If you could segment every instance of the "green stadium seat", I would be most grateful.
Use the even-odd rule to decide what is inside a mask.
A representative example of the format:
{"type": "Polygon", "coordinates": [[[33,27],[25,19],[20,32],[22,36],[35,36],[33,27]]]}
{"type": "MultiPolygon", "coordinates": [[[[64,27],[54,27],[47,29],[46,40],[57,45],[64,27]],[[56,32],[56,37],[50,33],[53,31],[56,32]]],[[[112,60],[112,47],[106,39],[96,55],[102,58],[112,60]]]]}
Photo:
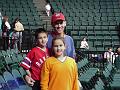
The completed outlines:
{"type": "Polygon", "coordinates": [[[88,41],[96,41],[96,37],[94,36],[87,36],[88,41]]]}
{"type": "Polygon", "coordinates": [[[80,21],[87,21],[88,18],[84,16],[85,17],[80,17],[80,21]]]}
{"type": "Polygon", "coordinates": [[[80,23],[84,26],[88,26],[88,22],[87,21],[83,21],[80,23]]]}
{"type": "Polygon", "coordinates": [[[8,56],[7,52],[3,50],[1,52],[3,57],[4,57],[8,56]]]}
{"type": "Polygon", "coordinates": [[[120,41],[118,40],[112,40],[112,45],[115,49],[120,46],[120,41]]]}
{"type": "Polygon", "coordinates": [[[94,17],[94,21],[100,21],[102,19],[100,17],[96,16],[94,17]]]}
{"type": "Polygon", "coordinates": [[[110,35],[111,34],[107,35],[104,35],[104,40],[107,41],[112,41],[112,39],[110,35]]]}
{"type": "Polygon", "coordinates": [[[112,45],[111,41],[104,41],[103,44],[105,48],[113,47],[112,46],[112,45]]]}
{"type": "Polygon", "coordinates": [[[94,45],[93,41],[88,41],[89,48],[90,47],[94,47],[94,45]]]}
{"type": "Polygon", "coordinates": [[[94,26],[94,30],[97,31],[97,30],[101,30],[101,26],[94,26]]]}
{"type": "Polygon", "coordinates": [[[26,13],[22,11],[19,13],[21,17],[25,17],[26,15],[26,13]]]}
{"type": "Polygon", "coordinates": [[[9,90],[10,89],[8,85],[4,79],[2,75],[0,75],[0,84],[1,88],[0,89],[3,90],[9,90]]]}
{"type": "Polygon", "coordinates": [[[114,17],[116,15],[112,12],[109,12],[108,15],[110,17],[114,17]]]}
{"type": "Polygon", "coordinates": [[[112,8],[107,8],[107,12],[110,13],[110,12],[113,13],[114,11],[114,9],[112,8]]]}
{"type": "Polygon", "coordinates": [[[115,30],[116,26],[109,26],[109,30],[112,31],[110,30],[115,30]]]}
{"type": "Polygon", "coordinates": [[[67,25],[71,25],[70,26],[74,25],[74,23],[72,19],[68,18],[67,23],[67,25]]]}
{"type": "Polygon", "coordinates": [[[94,18],[92,17],[88,17],[88,21],[94,21],[94,18]]]}
{"type": "Polygon", "coordinates": [[[95,48],[96,47],[103,47],[103,41],[94,41],[95,48]]]}
{"type": "Polygon", "coordinates": [[[10,17],[14,14],[12,12],[6,12],[5,15],[10,17]]]}
{"type": "Polygon", "coordinates": [[[95,34],[97,37],[102,36],[103,36],[103,31],[99,30],[100,31],[96,30],[95,33],[95,34]]]}
{"type": "Polygon", "coordinates": [[[84,31],[87,30],[87,26],[80,26],[80,30],[84,31]]]}
{"type": "Polygon", "coordinates": [[[79,34],[81,36],[86,36],[87,34],[87,32],[83,30],[82,32],[80,29],[79,34]]]}
{"type": "Polygon", "coordinates": [[[119,36],[112,36],[112,40],[114,40],[119,41],[119,36]]]}
{"type": "Polygon", "coordinates": [[[4,73],[2,72],[5,71],[5,68],[4,63],[1,58],[0,63],[0,74],[4,73]]]}
{"type": "Polygon", "coordinates": [[[111,30],[110,32],[112,36],[117,36],[118,35],[118,31],[114,30],[111,30]]]}
{"type": "Polygon", "coordinates": [[[18,70],[14,69],[12,71],[13,78],[14,77],[18,84],[20,89],[23,90],[30,90],[32,89],[28,86],[23,78],[23,75],[22,77],[18,70]]]}
{"type": "Polygon", "coordinates": [[[10,57],[6,56],[4,59],[4,60],[6,64],[6,68],[9,70],[11,70],[13,68],[18,68],[18,63],[13,62],[13,61],[10,57]]]}
{"type": "Polygon", "coordinates": [[[16,10],[18,12],[23,12],[24,10],[21,5],[18,9],[17,7],[16,10]]]}
{"type": "MultiPolygon", "coordinates": [[[[117,13],[114,13],[115,18],[120,16],[120,13],[119,12],[115,12],[117,13]]],[[[116,20],[117,20],[117,19],[116,18],[116,20]]]]}
{"type": "Polygon", "coordinates": [[[88,25],[90,26],[94,26],[95,25],[95,21],[88,21],[88,25]]]}
{"type": "Polygon", "coordinates": [[[115,17],[108,17],[108,21],[115,21],[115,17]]]}
{"type": "Polygon", "coordinates": [[[24,59],[21,54],[18,54],[17,56],[17,60],[20,62],[24,59]]]}
{"type": "MultiPolygon", "coordinates": [[[[106,12],[102,13],[101,12],[101,17],[107,17],[108,15],[108,13],[106,12]]],[[[102,18],[102,20],[103,20],[103,19],[102,18]]],[[[105,18],[105,20],[106,20],[106,19],[105,18]]]]}
{"type": "Polygon", "coordinates": [[[71,36],[76,35],[77,36],[78,35],[79,37],[79,31],[78,30],[76,31],[71,31],[71,36]]]}
{"type": "Polygon", "coordinates": [[[26,74],[25,70],[21,67],[19,67],[18,70],[23,78],[24,74],[25,76],[26,74]]]}
{"type": "Polygon", "coordinates": [[[87,31],[94,31],[94,26],[87,26],[87,31]]]}
{"type": "Polygon", "coordinates": [[[35,21],[31,21],[27,20],[29,21],[29,25],[31,26],[35,26],[36,25],[35,21]]]}
{"type": "Polygon", "coordinates": [[[118,25],[120,24],[115,21],[112,21],[108,24],[112,26],[113,25],[118,25]]]}
{"type": "MultiPolygon", "coordinates": [[[[11,58],[13,62],[14,63],[18,64],[19,63],[19,61],[16,56],[17,55],[12,55],[11,58]]],[[[20,65],[18,65],[18,66],[19,66],[20,65]]]]}
{"type": "Polygon", "coordinates": [[[95,25],[98,26],[102,25],[102,22],[101,21],[97,21],[96,20],[95,25]]]}
{"type": "Polygon", "coordinates": [[[73,40],[78,40],[79,41],[80,40],[80,36],[72,36],[73,38],[73,40]]]}
{"type": "Polygon", "coordinates": [[[99,41],[103,41],[104,39],[105,38],[101,35],[97,35],[99,36],[96,36],[96,40],[99,41]]]}
{"type": "Polygon", "coordinates": [[[74,29],[73,28],[73,27],[68,25],[67,27],[66,25],[66,32],[69,33],[68,35],[72,34],[69,32],[74,29]]]}
{"type": "Polygon", "coordinates": [[[87,31],[87,35],[90,36],[95,36],[95,32],[93,30],[91,31],[87,31]]]}
{"type": "Polygon", "coordinates": [[[19,16],[19,12],[15,12],[17,13],[13,13],[13,16],[19,16]]]}
{"type": "Polygon", "coordinates": [[[109,22],[107,21],[102,21],[101,24],[107,26],[109,25],[109,22]]]}
{"type": "Polygon", "coordinates": [[[19,89],[19,85],[18,84],[10,72],[6,71],[3,73],[3,76],[8,85],[10,89],[11,90],[15,89],[19,89]]]}
{"type": "Polygon", "coordinates": [[[105,48],[100,46],[96,46],[96,51],[103,51],[101,52],[105,51],[105,48]]]}

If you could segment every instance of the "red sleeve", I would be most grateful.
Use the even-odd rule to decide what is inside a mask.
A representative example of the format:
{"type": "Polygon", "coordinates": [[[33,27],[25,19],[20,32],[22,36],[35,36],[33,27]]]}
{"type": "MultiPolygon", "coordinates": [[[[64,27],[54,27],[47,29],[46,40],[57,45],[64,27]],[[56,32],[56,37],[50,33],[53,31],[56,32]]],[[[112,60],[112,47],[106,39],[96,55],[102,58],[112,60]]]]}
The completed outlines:
{"type": "Polygon", "coordinates": [[[31,67],[31,64],[34,57],[34,49],[32,49],[27,55],[24,59],[20,64],[20,66],[27,70],[31,67]]]}

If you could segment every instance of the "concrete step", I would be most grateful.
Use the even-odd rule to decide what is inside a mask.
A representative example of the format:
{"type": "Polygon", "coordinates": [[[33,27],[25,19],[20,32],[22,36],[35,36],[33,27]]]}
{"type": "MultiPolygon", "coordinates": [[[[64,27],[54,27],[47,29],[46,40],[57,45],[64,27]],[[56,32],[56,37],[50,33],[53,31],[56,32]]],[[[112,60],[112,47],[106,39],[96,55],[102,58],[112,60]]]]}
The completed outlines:
{"type": "Polygon", "coordinates": [[[41,18],[47,20],[45,19],[49,20],[52,18],[50,17],[46,16],[48,15],[43,15],[43,14],[39,17],[41,18]]]}

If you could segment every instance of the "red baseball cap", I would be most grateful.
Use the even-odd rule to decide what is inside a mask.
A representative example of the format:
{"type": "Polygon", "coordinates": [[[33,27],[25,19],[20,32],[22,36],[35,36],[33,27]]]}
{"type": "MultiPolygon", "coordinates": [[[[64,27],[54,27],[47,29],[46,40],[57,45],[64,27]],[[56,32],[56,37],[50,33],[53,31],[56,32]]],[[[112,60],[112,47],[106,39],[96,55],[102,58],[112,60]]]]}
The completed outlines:
{"type": "Polygon", "coordinates": [[[65,18],[64,15],[61,13],[54,13],[51,18],[51,23],[53,23],[59,20],[63,20],[64,22],[65,18]]]}

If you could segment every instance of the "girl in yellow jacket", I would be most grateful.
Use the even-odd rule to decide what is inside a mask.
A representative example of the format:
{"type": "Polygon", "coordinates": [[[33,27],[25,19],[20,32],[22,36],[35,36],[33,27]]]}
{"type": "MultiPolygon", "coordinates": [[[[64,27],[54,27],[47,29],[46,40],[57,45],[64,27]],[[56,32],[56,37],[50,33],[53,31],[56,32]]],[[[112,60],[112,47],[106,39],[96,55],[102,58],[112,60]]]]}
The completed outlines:
{"type": "Polygon", "coordinates": [[[65,49],[65,45],[64,38],[60,37],[55,37],[52,42],[52,50],[54,54],[53,55],[53,56],[48,58],[43,65],[41,77],[41,83],[40,81],[41,90],[79,90],[78,81],[78,76],[77,67],[76,63],[74,59],[65,55],[64,51],[65,49]]]}

